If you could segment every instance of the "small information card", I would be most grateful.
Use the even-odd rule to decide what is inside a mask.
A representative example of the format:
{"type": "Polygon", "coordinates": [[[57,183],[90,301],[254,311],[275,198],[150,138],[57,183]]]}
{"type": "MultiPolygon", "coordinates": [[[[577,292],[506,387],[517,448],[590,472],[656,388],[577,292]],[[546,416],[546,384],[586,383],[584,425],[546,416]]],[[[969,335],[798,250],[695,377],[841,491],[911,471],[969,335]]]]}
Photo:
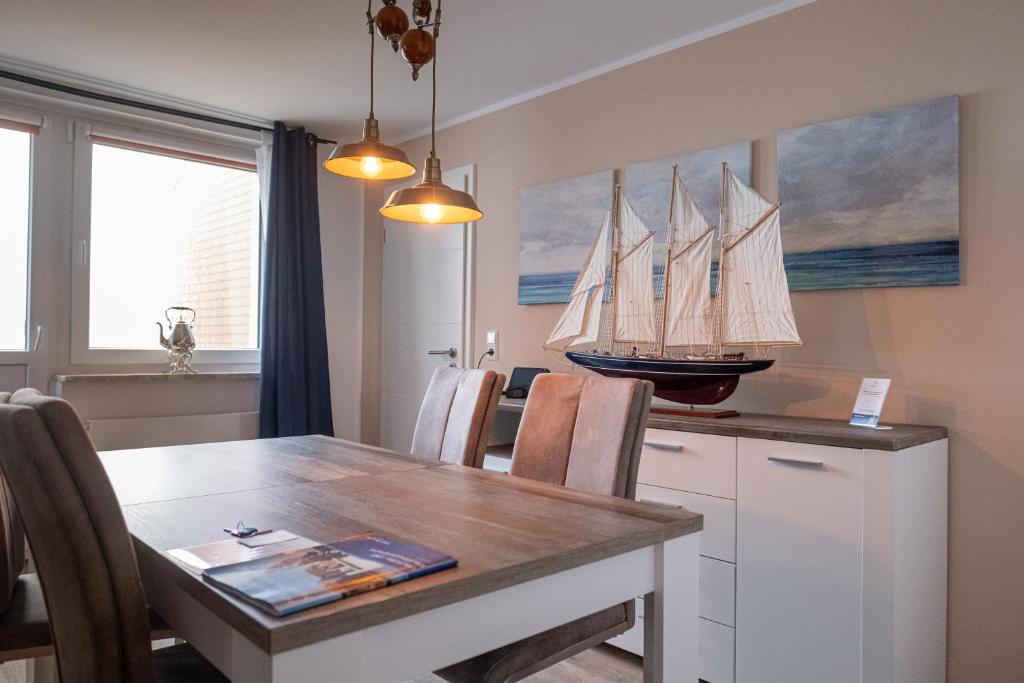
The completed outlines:
{"type": "Polygon", "coordinates": [[[850,424],[854,425],[878,428],[881,411],[890,385],[891,379],[863,378],[856,402],[854,406],[850,424]]]}

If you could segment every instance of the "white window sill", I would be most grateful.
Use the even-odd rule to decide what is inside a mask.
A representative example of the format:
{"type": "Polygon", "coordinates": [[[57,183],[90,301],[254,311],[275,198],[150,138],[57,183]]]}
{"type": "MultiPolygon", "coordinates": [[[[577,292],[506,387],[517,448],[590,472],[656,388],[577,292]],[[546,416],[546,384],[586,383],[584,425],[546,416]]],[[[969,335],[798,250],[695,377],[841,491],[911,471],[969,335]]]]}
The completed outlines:
{"type": "Polygon", "coordinates": [[[259,372],[198,372],[190,374],[172,374],[164,372],[143,372],[139,373],[106,373],[84,374],[57,374],[52,377],[52,382],[58,384],[79,383],[161,381],[222,381],[245,380],[257,380],[261,377],[259,372]]]}

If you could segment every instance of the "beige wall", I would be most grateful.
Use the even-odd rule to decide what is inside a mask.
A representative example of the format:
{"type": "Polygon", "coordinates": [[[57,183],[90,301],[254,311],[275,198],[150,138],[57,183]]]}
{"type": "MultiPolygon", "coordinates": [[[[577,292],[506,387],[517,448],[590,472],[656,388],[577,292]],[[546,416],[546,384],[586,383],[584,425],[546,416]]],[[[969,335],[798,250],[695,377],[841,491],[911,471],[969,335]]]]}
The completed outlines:
{"type": "MultiPolygon", "coordinates": [[[[487,217],[478,226],[475,341],[482,346],[485,329],[501,330],[500,367],[554,364],[540,349],[560,307],[516,305],[520,189],[525,186],[746,139],[754,140],[754,184],[770,198],[777,192],[775,131],[949,94],[961,95],[961,285],[957,287],[858,290],[797,293],[792,299],[805,346],[779,353],[776,369],[743,381],[731,404],[745,410],[840,418],[848,415],[860,378],[886,375],[894,380],[885,415],[888,420],[948,425],[952,433],[950,475],[949,680],[1016,681],[1024,670],[1024,434],[1020,413],[1024,396],[1018,341],[1024,337],[1024,306],[1020,301],[1024,252],[1020,187],[1024,177],[1024,3],[1019,0],[820,0],[814,4],[648,60],[441,132],[438,151],[446,167],[478,163],[478,200],[487,217]]],[[[379,221],[367,210],[365,323],[371,333],[379,301],[379,221]]],[[[376,348],[368,335],[364,384],[364,409],[373,408],[376,348]]],[[[411,158],[422,160],[427,145],[422,139],[406,146],[411,158]]],[[[365,206],[376,209],[384,199],[371,187],[365,206]]],[[[373,415],[364,416],[364,438],[375,434],[373,415]]]]}
{"type": "MultiPolygon", "coordinates": [[[[358,184],[325,171],[321,167],[318,177],[321,243],[333,421],[336,437],[356,440],[360,439],[362,345],[363,253],[363,194],[358,184]]],[[[320,155],[323,160],[330,154],[330,146],[320,145],[320,155]]]]}

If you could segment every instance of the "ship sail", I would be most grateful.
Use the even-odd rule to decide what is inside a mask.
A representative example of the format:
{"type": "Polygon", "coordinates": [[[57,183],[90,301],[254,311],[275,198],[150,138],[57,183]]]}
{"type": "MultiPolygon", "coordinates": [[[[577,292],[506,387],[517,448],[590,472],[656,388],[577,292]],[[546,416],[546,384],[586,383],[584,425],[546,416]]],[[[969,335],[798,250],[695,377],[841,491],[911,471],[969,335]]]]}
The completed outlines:
{"type": "Polygon", "coordinates": [[[613,341],[638,344],[657,342],[653,281],[653,232],[648,229],[620,193],[617,204],[617,241],[613,304],[613,341]]]}
{"type": "Polygon", "coordinates": [[[711,343],[711,328],[709,316],[711,312],[710,275],[713,238],[713,230],[706,221],[683,183],[674,172],[674,186],[672,192],[665,281],[666,281],[664,321],[664,347],[707,345],[711,343]]]}
{"type": "Polygon", "coordinates": [[[545,348],[560,350],[573,346],[596,342],[599,336],[602,304],[608,267],[611,218],[611,212],[608,212],[576,280],[570,296],[570,301],[545,344],[545,348]]]}
{"type": "Polygon", "coordinates": [[[801,344],[791,306],[780,235],[780,205],[772,204],[726,169],[723,192],[723,232],[721,262],[720,310],[722,317],[720,343],[727,345],[780,346],[801,344]]]}

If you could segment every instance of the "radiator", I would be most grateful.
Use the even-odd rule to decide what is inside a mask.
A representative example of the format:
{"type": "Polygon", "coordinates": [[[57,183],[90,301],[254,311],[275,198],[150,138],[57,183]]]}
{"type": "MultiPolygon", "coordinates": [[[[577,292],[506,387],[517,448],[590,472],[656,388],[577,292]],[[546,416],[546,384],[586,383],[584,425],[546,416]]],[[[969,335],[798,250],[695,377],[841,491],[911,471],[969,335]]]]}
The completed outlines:
{"type": "Polygon", "coordinates": [[[258,412],[242,412],[176,416],[92,419],[86,420],[86,427],[95,448],[99,451],[251,439],[258,438],[258,412]]]}

